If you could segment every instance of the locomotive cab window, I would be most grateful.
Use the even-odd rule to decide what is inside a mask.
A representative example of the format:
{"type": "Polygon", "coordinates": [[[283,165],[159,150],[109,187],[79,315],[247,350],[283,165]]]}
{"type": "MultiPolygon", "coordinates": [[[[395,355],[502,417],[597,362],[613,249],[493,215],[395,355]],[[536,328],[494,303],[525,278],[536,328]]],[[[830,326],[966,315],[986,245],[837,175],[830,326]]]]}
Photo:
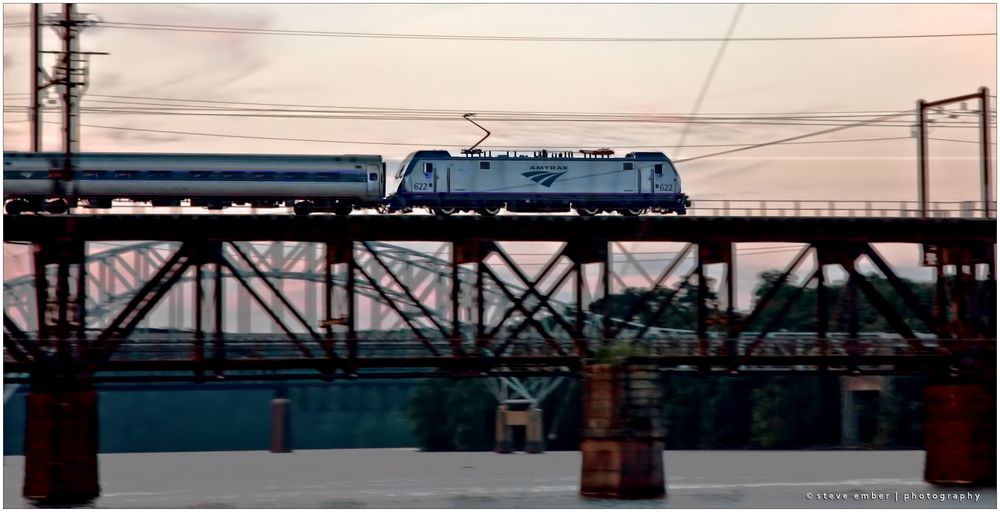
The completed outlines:
{"type": "Polygon", "coordinates": [[[431,163],[425,163],[424,169],[424,173],[427,174],[432,174],[433,172],[433,164],[431,163]]]}
{"type": "Polygon", "coordinates": [[[623,163],[623,170],[627,171],[632,170],[633,170],[633,163],[629,162],[625,162],[627,163],[623,163]]]}
{"type": "Polygon", "coordinates": [[[654,167],[654,173],[657,175],[662,175],[663,173],[663,165],[661,164],[656,164],[654,167]]]}
{"type": "Polygon", "coordinates": [[[492,167],[490,167],[490,162],[486,161],[481,161],[480,164],[480,169],[483,170],[488,170],[492,167]]]}

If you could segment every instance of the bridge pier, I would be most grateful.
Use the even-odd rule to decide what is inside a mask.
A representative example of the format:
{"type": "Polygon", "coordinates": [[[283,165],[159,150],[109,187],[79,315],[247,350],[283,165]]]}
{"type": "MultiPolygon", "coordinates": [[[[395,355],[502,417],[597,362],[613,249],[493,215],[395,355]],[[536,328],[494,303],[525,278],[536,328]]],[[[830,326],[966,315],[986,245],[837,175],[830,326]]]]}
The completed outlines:
{"type": "Polygon", "coordinates": [[[840,441],[842,446],[853,447],[871,442],[874,436],[877,423],[877,418],[870,414],[868,418],[864,416],[865,408],[863,404],[867,401],[870,406],[876,402],[872,400],[885,393],[888,385],[884,377],[876,375],[867,375],[863,376],[841,376],[841,437],[840,441]]]}
{"type": "Polygon", "coordinates": [[[532,405],[525,410],[512,409],[510,404],[502,404],[497,407],[496,420],[496,437],[495,452],[500,453],[510,453],[514,452],[513,441],[513,426],[525,426],[525,453],[544,453],[545,447],[542,414],[542,410],[532,405]]]}
{"type": "Polygon", "coordinates": [[[97,392],[90,384],[76,387],[33,389],[26,396],[25,469],[22,493],[24,497],[38,505],[63,507],[87,504],[100,495],[98,468],[98,425],[97,392]]]}
{"type": "Polygon", "coordinates": [[[656,367],[644,366],[599,364],[586,368],[584,375],[584,431],[581,443],[582,461],[580,493],[585,496],[624,499],[647,499],[666,497],[666,491],[663,464],[664,444],[661,423],[661,394],[656,367]]]}
{"type": "Polygon", "coordinates": [[[925,461],[924,480],[930,483],[946,485],[991,485],[996,483],[996,397],[989,386],[978,384],[929,384],[925,391],[926,414],[924,432],[925,461]]]}
{"type": "Polygon", "coordinates": [[[291,400],[287,397],[287,393],[284,389],[280,389],[275,392],[275,397],[271,400],[272,426],[270,452],[275,453],[288,453],[292,452],[291,432],[291,400]]]}

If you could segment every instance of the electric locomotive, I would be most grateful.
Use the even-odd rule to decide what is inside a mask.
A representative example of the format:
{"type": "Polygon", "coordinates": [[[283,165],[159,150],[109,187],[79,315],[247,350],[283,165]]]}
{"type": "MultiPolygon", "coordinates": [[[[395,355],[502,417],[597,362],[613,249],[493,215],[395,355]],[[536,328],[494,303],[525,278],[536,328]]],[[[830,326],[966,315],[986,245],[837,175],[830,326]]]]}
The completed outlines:
{"type": "Polygon", "coordinates": [[[538,151],[528,153],[508,152],[496,153],[465,149],[461,157],[442,150],[423,150],[412,153],[403,161],[396,176],[398,188],[387,200],[390,211],[407,211],[416,207],[428,208],[440,215],[449,215],[462,211],[473,211],[486,216],[496,215],[502,208],[512,212],[566,212],[573,210],[586,217],[603,212],[617,212],[628,217],[648,212],[685,214],[690,202],[681,189],[681,180],[670,159],[662,152],[634,152],[616,159],[610,149],[582,150],[578,153],[538,151]]]}

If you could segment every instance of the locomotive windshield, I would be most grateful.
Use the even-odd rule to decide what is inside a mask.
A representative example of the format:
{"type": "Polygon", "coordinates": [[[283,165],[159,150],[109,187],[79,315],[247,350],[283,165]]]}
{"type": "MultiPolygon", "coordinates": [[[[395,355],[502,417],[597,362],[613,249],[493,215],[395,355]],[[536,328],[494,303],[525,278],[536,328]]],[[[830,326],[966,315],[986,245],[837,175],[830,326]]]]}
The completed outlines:
{"type": "Polygon", "coordinates": [[[404,172],[406,168],[409,164],[413,157],[414,157],[415,153],[411,153],[404,158],[400,165],[399,169],[396,175],[396,180],[402,180],[404,172]]]}

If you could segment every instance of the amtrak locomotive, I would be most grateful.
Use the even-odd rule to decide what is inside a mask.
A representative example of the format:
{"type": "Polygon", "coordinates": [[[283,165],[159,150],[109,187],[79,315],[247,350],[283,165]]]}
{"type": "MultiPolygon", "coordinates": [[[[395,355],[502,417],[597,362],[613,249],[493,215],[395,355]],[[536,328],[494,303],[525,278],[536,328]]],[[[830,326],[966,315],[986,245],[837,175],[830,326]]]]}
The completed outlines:
{"type": "Polygon", "coordinates": [[[494,153],[466,149],[460,157],[441,150],[421,150],[408,155],[396,174],[397,190],[387,197],[385,161],[379,155],[339,155],[331,156],[115,153],[83,153],[74,155],[74,180],[62,183],[66,190],[57,190],[49,172],[64,168],[64,153],[4,153],[4,201],[7,214],[37,212],[64,213],[69,207],[110,208],[115,198],[161,206],[180,206],[182,201],[215,210],[237,205],[260,207],[291,207],[299,216],[319,211],[345,215],[358,208],[402,213],[425,207],[442,216],[467,211],[492,216],[505,209],[511,212],[564,212],[574,210],[585,217],[607,211],[636,216],[645,212],[684,214],[690,204],[673,165],[664,153],[638,152],[614,159],[610,150],[551,153],[547,151],[494,153]]]}
{"type": "Polygon", "coordinates": [[[666,154],[655,152],[628,153],[624,158],[611,158],[609,149],[576,154],[542,151],[531,154],[508,153],[497,156],[487,153],[473,155],[453,156],[446,151],[416,151],[404,160],[397,175],[398,187],[395,194],[387,198],[389,210],[403,210],[415,207],[430,208],[441,216],[463,211],[475,211],[482,215],[494,215],[504,208],[512,212],[565,212],[574,209],[581,215],[590,216],[604,211],[633,216],[647,211],[684,214],[689,203],[681,188],[680,177],[666,154]]]}

